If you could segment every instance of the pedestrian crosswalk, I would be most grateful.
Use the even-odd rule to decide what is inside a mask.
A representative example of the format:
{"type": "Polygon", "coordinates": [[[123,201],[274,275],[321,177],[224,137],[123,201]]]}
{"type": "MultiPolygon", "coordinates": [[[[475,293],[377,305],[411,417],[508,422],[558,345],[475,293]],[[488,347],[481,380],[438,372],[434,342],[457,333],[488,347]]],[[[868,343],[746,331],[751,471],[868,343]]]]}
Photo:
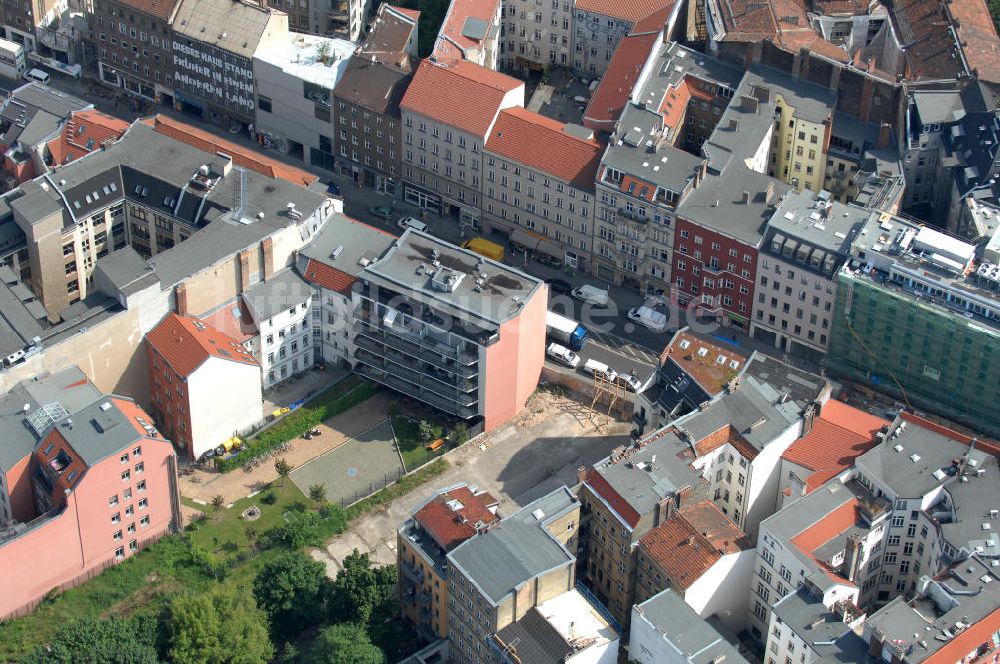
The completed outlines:
{"type": "Polygon", "coordinates": [[[616,353],[634,360],[654,365],[658,362],[658,354],[645,347],[636,344],[636,343],[609,332],[588,331],[589,338],[593,341],[595,341],[616,353]]]}

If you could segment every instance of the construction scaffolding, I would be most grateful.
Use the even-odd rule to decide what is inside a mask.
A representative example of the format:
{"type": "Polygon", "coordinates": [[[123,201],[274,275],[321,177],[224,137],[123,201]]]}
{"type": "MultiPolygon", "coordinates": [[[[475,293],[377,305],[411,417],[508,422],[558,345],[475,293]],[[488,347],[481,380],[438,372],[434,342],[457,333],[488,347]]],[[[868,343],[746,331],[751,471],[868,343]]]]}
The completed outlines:
{"type": "Polygon", "coordinates": [[[593,399],[591,405],[591,410],[598,410],[598,405],[606,405],[606,413],[609,417],[613,417],[613,413],[617,410],[620,419],[624,419],[626,412],[626,403],[627,389],[625,385],[609,378],[604,372],[596,371],[593,375],[593,399]]]}

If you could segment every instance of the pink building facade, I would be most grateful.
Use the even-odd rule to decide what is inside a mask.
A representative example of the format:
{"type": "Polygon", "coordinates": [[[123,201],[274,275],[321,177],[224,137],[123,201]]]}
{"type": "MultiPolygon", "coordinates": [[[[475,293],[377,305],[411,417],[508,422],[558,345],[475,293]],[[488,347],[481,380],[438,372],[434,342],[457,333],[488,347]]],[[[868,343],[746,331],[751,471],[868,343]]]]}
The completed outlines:
{"type": "Polygon", "coordinates": [[[103,397],[71,414],[46,423],[46,432],[24,464],[6,476],[16,517],[0,534],[0,620],[32,610],[51,590],[75,586],[112,565],[131,557],[150,543],[181,526],[174,447],[153,428],[151,418],[135,402],[118,396],[103,397]],[[29,492],[33,519],[25,520],[29,492]]]}

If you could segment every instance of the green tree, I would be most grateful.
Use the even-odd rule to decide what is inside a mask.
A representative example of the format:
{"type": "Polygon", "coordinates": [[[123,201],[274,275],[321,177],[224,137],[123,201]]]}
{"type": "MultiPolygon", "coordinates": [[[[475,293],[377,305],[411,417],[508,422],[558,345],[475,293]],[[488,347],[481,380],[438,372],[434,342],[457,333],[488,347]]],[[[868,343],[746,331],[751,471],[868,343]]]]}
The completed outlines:
{"type": "Polygon", "coordinates": [[[309,486],[309,497],[318,503],[326,500],[326,494],[327,492],[325,484],[320,483],[309,486]]]}
{"type": "Polygon", "coordinates": [[[274,464],[275,470],[282,479],[282,486],[284,486],[284,481],[291,471],[291,467],[284,457],[283,457],[276,460],[274,464]]]}
{"type": "Polygon", "coordinates": [[[156,647],[157,627],[155,620],[145,620],[137,617],[129,618],[112,617],[104,620],[96,618],[82,618],[69,621],[59,627],[47,648],[40,646],[33,652],[20,660],[21,664],[158,664],[159,659],[156,647]]]}
{"type": "Polygon", "coordinates": [[[368,635],[363,626],[350,623],[332,625],[320,632],[313,645],[309,657],[309,664],[385,664],[386,660],[384,652],[370,642],[368,635]]]}
{"type": "Polygon", "coordinates": [[[259,607],[268,614],[275,635],[293,637],[306,628],[318,622],[324,617],[322,611],[329,584],[323,564],[315,561],[299,551],[288,551],[269,562],[260,570],[253,582],[253,593],[259,607]]]}
{"type": "Polygon", "coordinates": [[[368,554],[363,554],[355,550],[343,559],[342,566],[334,583],[328,604],[333,622],[350,622],[354,621],[366,625],[374,612],[389,602],[395,601],[396,570],[394,566],[372,567],[368,554]]]}
{"type": "Polygon", "coordinates": [[[274,647],[269,637],[267,615],[257,606],[247,587],[217,585],[199,594],[189,592],[176,596],[172,601],[167,612],[166,629],[170,645],[169,658],[177,664],[266,664],[274,655],[274,647]]]}
{"type": "Polygon", "coordinates": [[[226,504],[225,499],[221,494],[217,494],[212,498],[211,505],[215,510],[219,510],[223,508],[226,504]]]}

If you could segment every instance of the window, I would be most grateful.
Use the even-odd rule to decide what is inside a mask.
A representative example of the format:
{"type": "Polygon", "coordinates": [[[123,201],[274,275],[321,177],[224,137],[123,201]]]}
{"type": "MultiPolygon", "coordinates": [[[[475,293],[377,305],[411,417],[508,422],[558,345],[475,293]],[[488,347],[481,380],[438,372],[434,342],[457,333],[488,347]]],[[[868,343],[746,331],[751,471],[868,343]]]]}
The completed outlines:
{"type": "Polygon", "coordinates": [[[135,552],[139,549],[138,548],[137,540],[131,540],[129,544],[129,551],[131,552],[135,552]]]}
{"type": "Polygon", "coordinates": [[[125,547],[118,547],[115,552],[115,557],[118,561],[119,560],[123,559],[125,555],[124,548],[125,547]]]}
{"type": "Polygon", "coordinates": [[[144,498],[141,498],[138,503],[139,509],[144,509],[148,507],[148,499],[144,498]]]}
{"type": "Polygon", "coordinates": [[[119,500],[117,495],[114,495],[109,498],[109,506],[114,506],[118,505],[119,500]]]}
{"type": "Polygon", "coordinates": [[[120,513],[115,513],[111,518],[111,522],[112,524],[116,524],[120,523],[121,519],[121,517],[120,513]]]}
{"type": "Polygon", "coordinates": [[[129,453],[125,453],[120,456],[120,462],[123,463],[127,463],[129,459],[129,453]]]}
{"type": "Polygon", "coordinates": [[[140,474],[144,472],[144,462],[140,462],[136,464],[135,463],[134,469],[136,474],[140,474]]]}
{"type": "Polygon", "coordinates": [[[269,113],[273,112],[272,109],[272,102],[271,98],[259,94],[258,99],[258,109],[269,113]]]}
{"type": "Polygon", "coordinates": [[[130,470],[126,470],[121,473],[121,479],[124,483],[124,481],[128,481],[130,478],[130,470]]]}
{"type": "Polygon", "coordinates": [[[140,521],[140,527],[144,527],[143,528],[147,527],[150,523],[150,518],[147,514],[147,516],[142,517],[140,521]]]}
{"type": "Polygon", "coordinates": [[[140,480],[136,485],[136,491],[140,493],[144,492],[146,489],[146,484],[145,480],[140,480]]]}

